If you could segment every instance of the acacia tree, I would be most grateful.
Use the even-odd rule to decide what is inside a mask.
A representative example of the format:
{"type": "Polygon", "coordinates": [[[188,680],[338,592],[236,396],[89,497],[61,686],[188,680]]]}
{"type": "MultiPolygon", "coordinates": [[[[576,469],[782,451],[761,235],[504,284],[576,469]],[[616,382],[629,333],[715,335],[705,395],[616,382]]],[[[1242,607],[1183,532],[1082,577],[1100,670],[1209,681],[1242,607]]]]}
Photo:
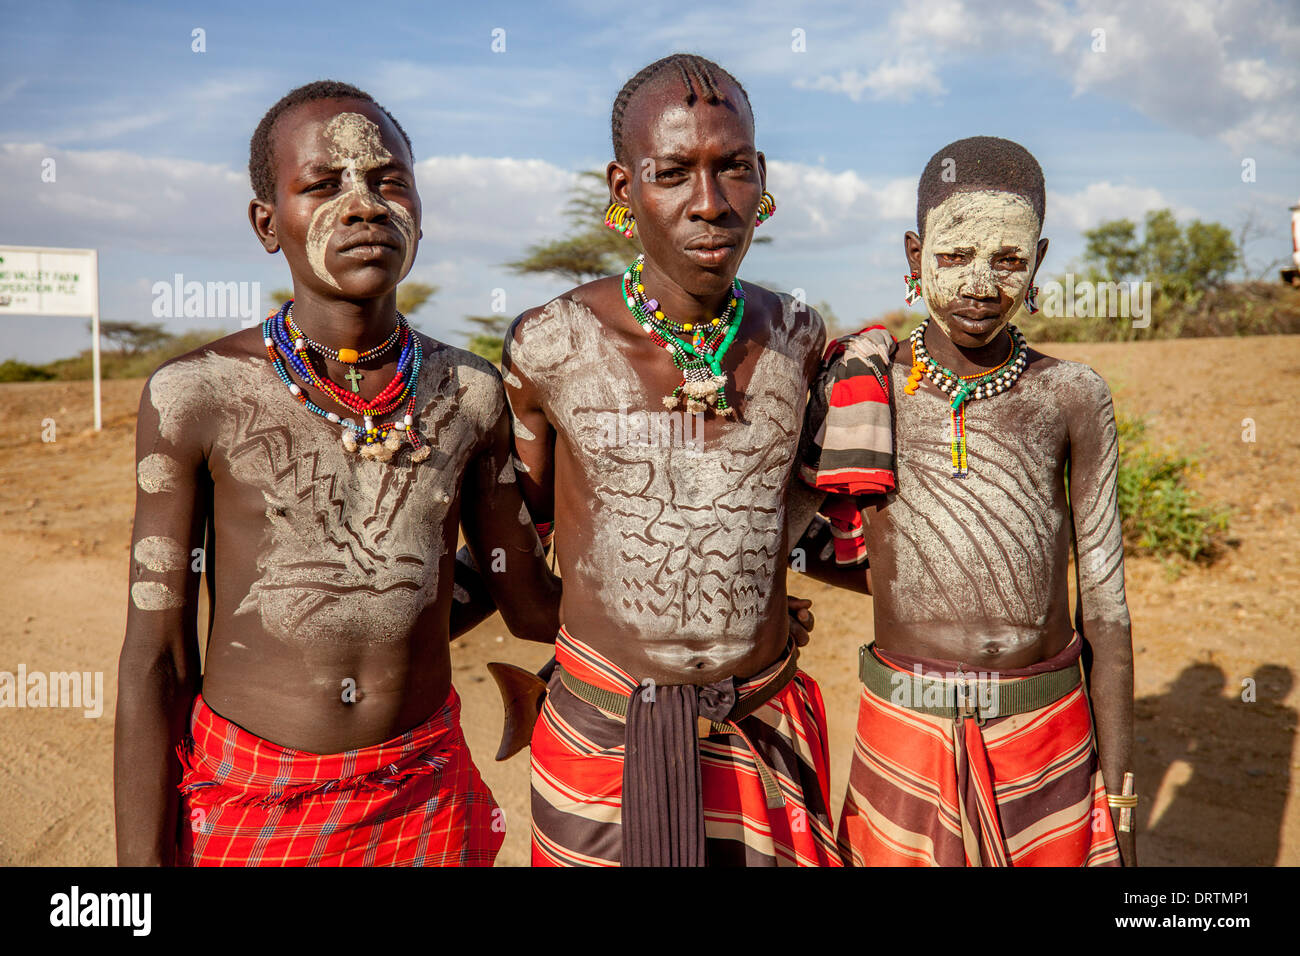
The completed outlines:
{"type": "Polygon", "coordinates": [[[112,349],[123,355],[134,356],[159,346],[171,340],[173,336],[164,330],[161,323],[140,323],[124,321],[103,321],[100,325],[100,335],[112,349]]]}

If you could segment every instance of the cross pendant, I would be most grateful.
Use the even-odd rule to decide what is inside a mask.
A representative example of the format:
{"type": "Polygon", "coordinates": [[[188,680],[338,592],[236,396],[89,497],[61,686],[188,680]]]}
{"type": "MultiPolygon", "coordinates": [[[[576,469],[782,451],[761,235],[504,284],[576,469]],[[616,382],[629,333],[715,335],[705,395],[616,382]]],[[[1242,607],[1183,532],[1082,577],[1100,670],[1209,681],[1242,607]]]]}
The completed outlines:
{"type": "Polygon", "coordinates": [[[350,381],[353,393],[359,393],[359,387],[357,383],[365,378],[358,372],[355,366],[343,377],[350,381]]]}

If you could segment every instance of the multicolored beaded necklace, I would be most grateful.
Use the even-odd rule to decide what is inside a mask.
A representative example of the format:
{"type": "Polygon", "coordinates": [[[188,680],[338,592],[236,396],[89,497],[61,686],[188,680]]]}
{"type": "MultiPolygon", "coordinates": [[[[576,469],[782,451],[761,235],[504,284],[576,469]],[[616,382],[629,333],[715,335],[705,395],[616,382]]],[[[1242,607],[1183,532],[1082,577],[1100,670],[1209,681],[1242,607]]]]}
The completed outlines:
{"type": "Polygon", "coordinates": [[[665,407],[672,409],[684,400],[689,413],[701,413],[711,406],[724,416],[734,416],[734,410],[728,403],[726,396],[727,377],[721,368],[722,361],[740,328],[744,312],[744,291],[738,279],[733,279],[732,295],[724,312],[707,323],[678,323],[667,318],[660,309],[657,300],[647,298],[641,279],[645,261],[643,253],[629,265],[623,276],[623,288],[626,306],[654,343],[669,352],[675,365],[683,374],[682,382],[663,400],[665,407]]]}
{"type": "MultiPolygon", "coordinates": [[[[395,331],[400,348],[397,370],[391,382],[372,400],[362,399],[359,394],[347,391],[317,372],[308,350],[315,346],[302,336],[292,320],[292,300],[288,300],[278,311],[267,317],[263,325],[264,344],[278,376],[298,402],[317,415],[342,426],[341,444],[349,452],[358,452],[362,458],[388,462],[401,446],[403,434],[414,449],[410,458],[415,463],[427,459],[432,451],[422,443],[414,426],[414,411],[422,354],[421,342],[399,311],[395,331]],[[299,377],[363,419],[362,425],[321,408],[310,400],[289,374],[287,366],[291,366],[299,377]],[[390,415],[392,419],[376,424],[376,420],[390,415]]],[[[379,354],[386,346],[366,351],[366,355],[379,354]]]]}
{"type": "Polygon", "coordinates": [[[1011,350],[1006,360],[996,368],[975,375],[961,376],[935,362],[926,349],[924,343],[925,331],[929,323],[929,318],[910,334],[913,363],[904,391],[908,395],[915,394],[922,377],[927,377],[943,394],[951,396],[951,454],[954,478],[968,477],[968,468],[964,408],[966,401],[984,398],[1004,392],[1016,383],[1027,364],[1025,339],[1015,326],[1005,328],[1011,343],[1011,350]]]}
{"type": "Polygon", "coordinates": [[[293,323],[292,307],[286,317],[290,334],[295,341],[299,339],[303,340],[309,349],[325,357],[350,366],[349,371],[343,377],[350,381],[352,393],[359,393],[358,381],[364,380],[365,376],[357,371],[355,367],[359,362],[375,358],[389,351],[400,339],[402,327],[400,322],[396,324],[392,332],[384,343],[368,350],[362,351],[347,348],[333,349],[319,344],[307,336],[293,323]]]}

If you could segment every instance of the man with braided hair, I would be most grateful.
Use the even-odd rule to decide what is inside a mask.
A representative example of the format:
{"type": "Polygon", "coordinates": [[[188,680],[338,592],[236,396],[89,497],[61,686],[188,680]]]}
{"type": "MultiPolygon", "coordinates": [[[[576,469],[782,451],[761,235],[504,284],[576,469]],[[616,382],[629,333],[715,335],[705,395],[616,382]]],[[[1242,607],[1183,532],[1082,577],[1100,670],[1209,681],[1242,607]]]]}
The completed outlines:
{"type": "MultiPolygon", "coordinates": [[[[1005,139],[976,137],[955,142],[936,152],[920,177],[916,232],[906,232],[908,302],[922,296],[930,317],[899,347],[872,390],[891,414],[897,465],[883,492],[853,499],[835,537],[841,553],[870,555],[871,569],[809,564],[813,576],[873,594],[875,644],[859,648],[861,691],[856,744],[839,834],[846,861],[855,865],[1111,865],[1134,862],[1131,780],[1133,670],[1117,492],[1117,434],[1108,386],[1093,369],[1032,350],[1009,321],[1024,303],[1033,309],[1033,280],[1049,245],[1040,235],[1045,203],[1042,169],[1027,149],[1005,139]],[[1079,608],[1071,627],[1067,569],[1074,556],[1079,608]],[[865,548],[845,547],[859,534],[865,548]]],[[[833,449],[833,469],[853,473],[837,439],[854,404],[815,387],[809,429],[833,449]]],[[[832,393],[878,334],[870,330],[837,343],[824,377],[832,393]]],[[[843,499],[832,499],[823,511],[842,515],[843,499]]],[[[877,419],[874,426],[888,436],[892,423],[877,419]]],[[[816,539],[803,545],[815,556],[821,550],[816,539]]]]}
{"type": "Polygon", "coordinates": [[[790,298],[735,279],[758,218],[770,214],[764,155],[755,148],[752,110],[742,86],[716,63],[680,53],[657,61],[630,79],[616,98],[612,117],[613,161],[606,167],[615,224],[624,232],[635,228],[645,252],[623,275],[590,282],[518,317],[508,334],[503,361],[521,487],[535,521],[554,522],[557,555],[565,583],[554,671],[532,741],[533,861],[535,865],[839,865],[827,804],[826,720],[817,684],[799,669],[787,619],[784,580],[790,483],[808,388],[825,342],[821,317],[790,298]]]}

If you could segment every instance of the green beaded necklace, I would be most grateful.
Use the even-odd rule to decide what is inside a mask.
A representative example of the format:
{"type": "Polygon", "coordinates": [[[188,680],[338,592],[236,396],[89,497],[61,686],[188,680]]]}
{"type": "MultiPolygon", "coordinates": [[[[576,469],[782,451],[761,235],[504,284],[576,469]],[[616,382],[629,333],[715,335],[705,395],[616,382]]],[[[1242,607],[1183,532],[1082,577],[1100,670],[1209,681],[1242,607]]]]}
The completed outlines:
{"type": "Polygon", "coordinates": [[[734,409],[727,403],[726,392],[727,378],[721,367],[724,356],[738,333],[744,315],[744,292],[738,279],[733,279],[732,295],[722,315],[701,326],[670,321],[659,309],[657,301],[646,297],[641,278],[644,262],[643,253],[625,269],[623,280],[625,303],[634,317],[655,343],[669,352],[675,365],[683,374],[683,379],[670,395],[663,398],[665,408],[674,408],[684,399],[688,413],[701,413],[711,406],[724,416],[734,416],[734,409]],[[684,340],[680,335],[690,335],[690,340],[684,340]]]}

